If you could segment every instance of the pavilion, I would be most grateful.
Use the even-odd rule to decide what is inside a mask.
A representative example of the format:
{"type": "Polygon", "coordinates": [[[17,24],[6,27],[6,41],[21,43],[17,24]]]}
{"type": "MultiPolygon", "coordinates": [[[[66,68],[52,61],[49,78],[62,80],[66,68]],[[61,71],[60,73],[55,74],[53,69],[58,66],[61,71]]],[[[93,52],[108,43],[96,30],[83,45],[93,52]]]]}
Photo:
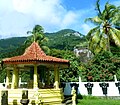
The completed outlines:
{"type": "Polygon", "coordinates": [[[9,105],[13,105],[13,101],[17,100],[16,101],[16,102],[18,105],[20,104],[20,100],[22,97],[22,92],[23,88],[19,87],[19,74],[21,70],[24,71],[27,69],[27,70],[32,71],[33,80],[29,81],[30,83],[28,84],[31,84],[24,89],[28,90],[28,99],[30,99],[30,101],[29,105],[32,105],[33,101],[35,103],[37,103],[41,101],[49,105],[59,105],[63,100],[63,93],[61,88],[59,87],[60,83],[59,70],[63,68],[68,68],[69,66],[69,60],[67,60],[50,56],[46,55],[40,47],[37,42],[33,42],[25,51],[23,55],[3,59],[2,62],[3,65],[6,69],[6,90],[8,90],[8,101],[9,105]],[[54,83],[52,87],[48,86],[50,85],[50,73],[51,67],[54,71],[54,83]],[[45,77],[47,81],[44,81],[44,85],[42,82],[40,78],[42,72],[45,72],[46,77],[45,77]],[[10,84],[10,75],[12,69],[12,81],[10,84]],[[42,70],[41,66],[44,66],[48,69],[42,70]],[[37,92],[37,96],[36,94],[37,92]]]}

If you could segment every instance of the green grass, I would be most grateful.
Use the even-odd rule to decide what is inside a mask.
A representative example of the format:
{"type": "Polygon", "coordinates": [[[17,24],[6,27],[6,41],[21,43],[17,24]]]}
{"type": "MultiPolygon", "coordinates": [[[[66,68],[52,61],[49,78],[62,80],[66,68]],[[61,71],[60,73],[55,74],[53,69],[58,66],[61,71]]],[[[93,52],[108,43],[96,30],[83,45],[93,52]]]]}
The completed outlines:
{"type": "Polygon", "coordinates": [[[83,97],[83,99],[78,99],[78,104],[76,105],[120,105],[120,100],[106,99],[102,99],[95,97],[83,97]]]}

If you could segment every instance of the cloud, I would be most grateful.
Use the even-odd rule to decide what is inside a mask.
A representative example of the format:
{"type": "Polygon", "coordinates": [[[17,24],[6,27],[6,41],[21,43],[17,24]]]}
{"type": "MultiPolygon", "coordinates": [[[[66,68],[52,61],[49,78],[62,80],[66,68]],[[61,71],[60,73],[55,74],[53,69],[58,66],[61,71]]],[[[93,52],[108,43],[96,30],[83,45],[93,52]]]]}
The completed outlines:
{"type": "Polygon", "coordinates": [[[16,32],[17,36],[19,34],[27,33],[23,31],[27,31],[25,29],[27,26],[28,28],[30,24],[31,25],[32,22],[30,21],[32,20],[31,17],[26,16],[20,13],[18,13],[14,11],[12,12],[4,14],[6,15],[1,18],[0,26],[0,30],[2,30],[2,34],[4,35],[15,34],[16,32]]]}
{"type": "Polygon", "coordinates": [[[11,11],[13,7],[12,6],[12,0],[0,0],[0,14],[2,11],[6,12],[7,11],[11,11]]]}
{"type": "Polygon", "coordinates": [[[70,11],[66,13],[62,21],[61,27],[64,28],[65,28],[70,25],[76,22],[77,14],[75,12],[71,11],[70,11]]]}
{"type": "Polygon", "coordinates": [[[30,15],[30,17],[33,17],[35,21],[40,23],[44,25],[49,24],[54,27],[54,26],[60,28],[65,28],[75,22],[75,20],[77,16],[77,14],[72,11],[67,11],[61,4],[60,0],[37,0],[33,1],[35,0],[30,0],[29,4],[27,1],[29,0],[22,0],[22,3],[21,0],[14,0],[14,6],[15,10],[17,10],[19,12],[30,15]]]}
{"type": "Polygon", "coordinates": [[[69,10],[65,8],[62,4],[62,0],[0,0],[0,35],[2,35],[2,38],[14,36],[26,36],[26,32],[33,29],[32,28],[37,24],[40,24],[46,30],[44,31],[50,32],[57,31],[61,29],[68,28],[70,28],[78,31],[85,32],[89,29],[89,27],[88,25],[83,23],[84,19],[87,16],[88,16],[91,10],[69,10]],[[86,13],[87,15],[85,15],[86,13]]]}
{"type": "Polygon", "coordinates": [[[31,1],[27,0],[13,0],[14,8],[17,11],[34,18],[34,20],[38,22],[43,22],[41,23],[46,22],[55,24],[54,23],[54,22],[59,23],[60,23],[61,20],[60,20],[62,16],[64,16],[66,11],[61,5],[59,0],[29,0],[31,1]],[[55,21],[52,20],[55,19],[55,21]]]}
{"type": "Polygon", "coordinates": [[[32,29],[33,28],[35,24],[39,24],[43,26],[46,32],[47,31],[52,31],[50,32],[57,30],[68,27],[76,22],[75,20],[76,20],[78,14],[73,11],[68,10],[63,7],[61,3],[61,0],[0,0],[1,1],[0,6],[0,35],[5,35],[2,37],[11,37],[12,33],[13,35],[17,34],[17,35],[21,34],[21,36],[27,35],[26,34],[27,31],[32,29]]]}
{"type": "Polygon", "coordinates": [[[84,23],[84,25],[83,23],[81,27],[82,33],[84,33],[86,35],[94,26],[92,24],[88,24],[84,23]],[[82,29],[83,29],[84,30],[82,30],[82,29]]]}
{"type": "Polygon", "coordinates": [[[32,4],[35,2],[32,0],[12,0],[13,6],[14,9],[19,12],[24,13],[25,13],[29,12],[32,6],[32,4]]]}

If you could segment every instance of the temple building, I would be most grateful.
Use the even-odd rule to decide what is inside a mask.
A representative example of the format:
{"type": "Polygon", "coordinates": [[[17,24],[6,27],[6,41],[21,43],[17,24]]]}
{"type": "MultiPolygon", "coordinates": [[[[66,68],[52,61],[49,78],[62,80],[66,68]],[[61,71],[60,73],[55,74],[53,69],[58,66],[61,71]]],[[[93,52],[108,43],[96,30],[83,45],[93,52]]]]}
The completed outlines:
{"type": "Polygon", "coordinates": [[[11,57],[12,58],[6,58],[2,60],[2,63],[6,70],[6,89],[4,89],[8,91],[8,104],[11,105],[16,102],[17,105],[21,105],[20,102],[20,101],[22,98],[22,92],[23,90],[27,90],[28,92],[28,99],[30,100],[29,105],[32,105],[41,103],[41,102],[46,104],[49,105],[60,105],[64,99],[62,87],[61,89],[60,84],[59,70],[63,69],[64,68],[68,68],[69,66],[69,60],[67,60],[50,56],[46,55],[40,47],[37,42],[33,42],[25,51],[23,55],[11,57]],[[25,71],[30,71],[30,79],[27,83],[27,85],[26,87],[22,87],[19,85],[20,73],[25,71]],[[50,81],[51,71],[54,71],[54,81],[53,85],[50,81]],[[12,77],[11,75],[12,73],[12,77]],[[46,69],[43,69],[44,68],[46,69]]]}

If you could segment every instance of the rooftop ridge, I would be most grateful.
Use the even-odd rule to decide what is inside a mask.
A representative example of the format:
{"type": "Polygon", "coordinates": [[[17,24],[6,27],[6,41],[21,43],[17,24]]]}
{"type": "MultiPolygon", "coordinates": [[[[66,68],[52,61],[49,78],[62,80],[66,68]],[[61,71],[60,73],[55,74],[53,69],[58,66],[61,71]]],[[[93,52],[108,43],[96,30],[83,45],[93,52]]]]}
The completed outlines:
{"type": "Polygon", "coordinates": [[[37,42],[33,42],[28,48],[27,47],[23,55],[25,56],[26,55],[34,55],[35,59],[36,58],[39,56],[46,56],[46,55],[42,49],[40,47],[37,42]]]}

